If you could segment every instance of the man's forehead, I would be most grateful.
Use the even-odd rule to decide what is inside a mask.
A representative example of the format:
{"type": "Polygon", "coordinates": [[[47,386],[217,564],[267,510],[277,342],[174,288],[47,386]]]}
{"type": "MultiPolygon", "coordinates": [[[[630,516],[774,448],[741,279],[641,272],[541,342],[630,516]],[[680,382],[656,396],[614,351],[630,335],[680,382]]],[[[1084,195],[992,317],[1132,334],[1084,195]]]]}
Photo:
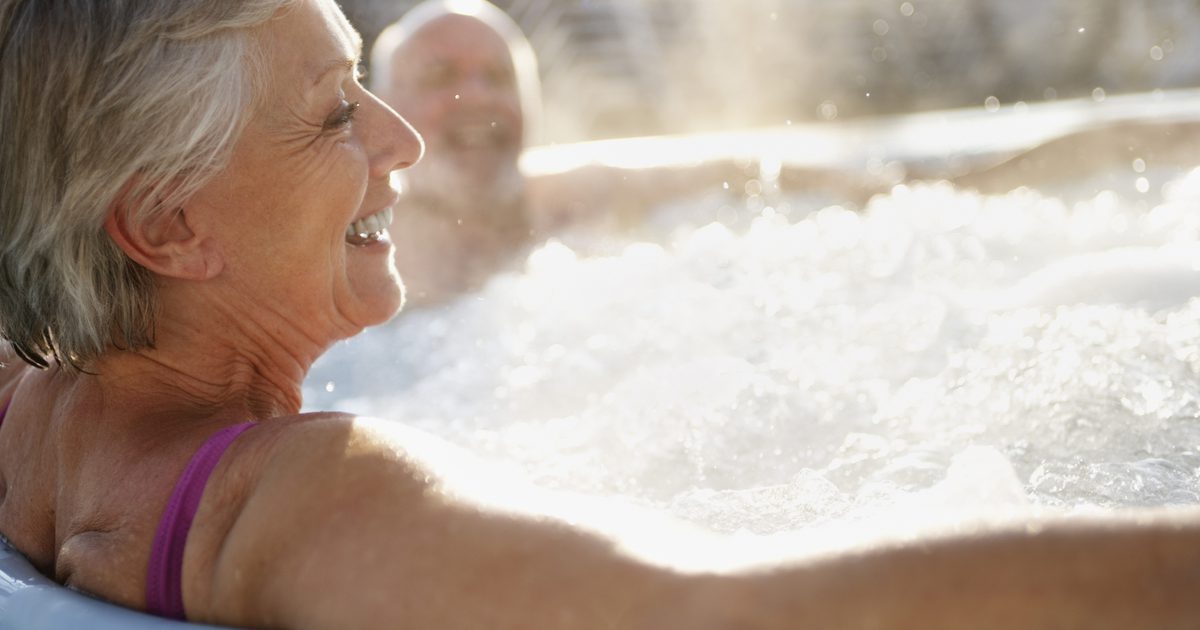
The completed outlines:
{"type": "Polygon", "coordinates": [[[452,14],[437,18],[421,27],[396,53],[402,58],[397,61],[409,60],[423,64],[433,61],[451,62],[470,59],[481,59],[511,65],[511,53],[506,41],[495,29],[474,17],[452,14]]]}

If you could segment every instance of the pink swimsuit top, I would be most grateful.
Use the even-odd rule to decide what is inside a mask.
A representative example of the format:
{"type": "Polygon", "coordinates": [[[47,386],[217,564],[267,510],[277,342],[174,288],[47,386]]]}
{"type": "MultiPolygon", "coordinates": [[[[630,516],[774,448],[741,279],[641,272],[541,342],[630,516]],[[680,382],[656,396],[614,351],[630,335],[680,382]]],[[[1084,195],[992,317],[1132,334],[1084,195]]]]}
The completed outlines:
{"type": "MultiPolygon", "coordinates": [[[[234,425],[221,430],[208,439],[193,456],[177,482],[161,519],[154,539],[147,571],[146,598],[146,611],[159,616],[183,620],[185,616],[182,595],[182,565],[186,540],[208,480],[223,454],[238,436],[255,424],[251,422],[234,425]]],[[[8,406],[7,402],[0,411],[0,425],[2,425],[8,406]]]]}
{"type": "Polygon", "coordinates": [[[208,439],[193,456],[177,482],[160,522],[154,539],[147,573],[146,594],[146,609],[152,614],[175,619],[185,619],[182,595],[182,569],[185,544],[205,487],[220,458],[237,437],[256,424],[251,422],[234,425],[221,430],[208,439]]]}

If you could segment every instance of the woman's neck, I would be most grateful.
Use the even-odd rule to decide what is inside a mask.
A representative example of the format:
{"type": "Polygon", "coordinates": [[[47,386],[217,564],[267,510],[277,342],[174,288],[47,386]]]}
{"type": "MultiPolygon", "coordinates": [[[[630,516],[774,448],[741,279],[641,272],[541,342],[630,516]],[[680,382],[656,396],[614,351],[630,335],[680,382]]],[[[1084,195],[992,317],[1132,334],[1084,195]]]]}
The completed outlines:
{"type": "Polygon", "coordinates": [[[133,351],[110,350],[88,371],[95,371],[106,386],[128,394],[139,394],[143,405],[173,404],[211,410],[223,410],[250,418],[265,418],[298,413],[302,403],[301,387],[309,367],[332,341],[316,342],[312,336],[291,330],[282,322],[257,321],[247,313],[228,312],[214,308],[183,308],[166,300],[155,328],[155,347],[133,351]]]}
{"type": "Polygon", "coordinates": [[[287,361],[273,360],[237,352],[213,352],[222,348],[220,342],[213,339],[212,346],[192,352],[180,352],[181,343],[169,341],[153,349],[130,352],[113,350],[94,364],[95,375],[106,391],[130,400],[136,408],[149,410],[194,408],[203,415],[217,413],[245,419],[261,419],[298,413],[301,406],[301,385],[307,366],[287,365],[287,361]]]}

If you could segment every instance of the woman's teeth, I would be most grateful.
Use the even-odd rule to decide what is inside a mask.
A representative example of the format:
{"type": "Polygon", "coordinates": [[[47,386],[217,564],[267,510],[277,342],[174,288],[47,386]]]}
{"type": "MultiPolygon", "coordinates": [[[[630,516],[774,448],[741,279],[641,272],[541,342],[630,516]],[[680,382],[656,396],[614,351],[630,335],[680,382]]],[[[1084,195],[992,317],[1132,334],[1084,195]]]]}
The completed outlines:
{"type": "Polygon", "coordinates": [[[379,240],[393,219],[393,209],[390,207],[352,223],[346,229],[345,238],[347,242],[353,245],[365,245],[373,243],[379,240]]]}

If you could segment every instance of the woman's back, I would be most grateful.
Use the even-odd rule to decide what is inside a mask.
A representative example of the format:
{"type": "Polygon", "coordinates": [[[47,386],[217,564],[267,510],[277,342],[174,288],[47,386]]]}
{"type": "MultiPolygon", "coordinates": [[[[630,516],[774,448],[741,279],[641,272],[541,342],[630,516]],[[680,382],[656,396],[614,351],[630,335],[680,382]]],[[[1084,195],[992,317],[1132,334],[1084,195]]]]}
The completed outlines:
{"type": "Polygon", "coordinates": [[[39,570],[65,584],[139,609],[145,605],[145,583],[153,538],[176,482],[195,450],[229,421],[191,422],[129,411],[130,406],[102,393],[103,378],[34,369],[10,363],[0,371],[0,405],[9,404],[0,432],[0,488],[4,488],[0,510],[0,530],[39,570]]]}

